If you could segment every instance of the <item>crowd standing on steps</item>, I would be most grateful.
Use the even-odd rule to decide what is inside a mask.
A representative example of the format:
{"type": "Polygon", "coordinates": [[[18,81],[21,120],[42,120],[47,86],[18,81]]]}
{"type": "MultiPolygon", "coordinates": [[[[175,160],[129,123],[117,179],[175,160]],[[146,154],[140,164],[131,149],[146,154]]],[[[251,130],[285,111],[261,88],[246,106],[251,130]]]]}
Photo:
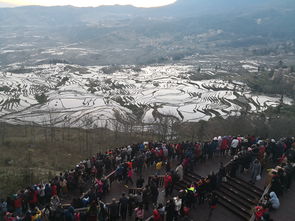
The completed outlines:
{"type": "MultiPolygon", "coordinates": [[[[74,169],[61,173],[48,183],[37,184],[26,188],[13,195],[1,200],[0,209],[0,220],[9,221],[21,220],[28,221],[39,221],[48,220],[53,221],[66,220],[70,221],[97,220],[124,220],[134,215],[137,220],[143,220],[145,213],[150,207],[154,207],[153,214],[153,220],[177,220],[181,217],[188,220],[191,209],[195,208],[196,204],[203,204],[207,202],[210,209],[209,219],[217,205],[218,199],[214,193],[219,184],[227,181],[226,176],[236,177],[238,173],[242,173],[246,170],[250,170],[251,174],[249,178],[253,184],[260,178],[267,161],[271,160],[274,164],[281,163],[280,167],[270,171],[268,182],[272,182],[272,190],[262,206],[263,208],[274,209],[279,209],[279,198],[283,193],[284,189],[288,190],[294,177],[295,143],[294,138],[287,138],[276,141],[272,139],[263,139],[253,136],[241,137],[222,136],[214,138],[210,141],[193,143],[189,142],[176,143],[148,142],[126,146],[95,155],[77,164],[74,169]],[[175,183],[182,180],[186,171],[193,171],[199,162],[212,158],[216,155],[220,156],[229,155],[234,157],[226,169],[222,163],[217,174],[211,173],[208,177],[197,179],[185,189],[179,192],[176,197],[171,199],[175,183]],[[143,189],[137,194],[122,195],[118,202],[115,198],[110,204],[102,203],[104,196],[110,189],[110,180],[105,176],[113,170],[117,181],[127,185],[134,183],[133,178],[134,173],[138,174],[140,178],[136,181],[136,186],[143,189]],[[155,171],[165,170],[164,184],[165,194],[168,199],[166,205],[157,204],[159,192],[159,179],[157,174],[146,183],[141,174],[146,167],[155,167],[155,171]],[[61,204],[61,200],[71,195],[76,196],[71,204],[65,208],[61,204]],[[171,167],[172,159],[180,162],[174,171],[171,167]],[[83,208],[90,207],[86,213],[79,212],[79,208],[83,208]],[[87,194],[82,194],[88,189],[87,194]]],[[[270,215],[265,211],[261,217],[270,215]]]]}

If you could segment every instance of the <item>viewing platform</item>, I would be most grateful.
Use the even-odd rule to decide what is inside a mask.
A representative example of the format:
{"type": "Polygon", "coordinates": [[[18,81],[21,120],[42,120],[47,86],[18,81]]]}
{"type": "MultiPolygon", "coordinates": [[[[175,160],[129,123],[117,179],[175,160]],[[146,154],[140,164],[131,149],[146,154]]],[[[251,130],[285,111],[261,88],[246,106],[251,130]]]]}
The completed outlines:
{"type": "MultiPolygon", "coordinates": [[[[221,185],[221,186],[216,192],[218,196],[219,200],[218,206],[213,212],[209,220],[229,221],[250,220],[252,213],[252,209],[256,204],[262,195],[263,193],[263,189],[264,179],[257,182],[255,186],[254,186],[247,182],[250,178],[250,174],[246,172],[242,175],[238,175],[235,179],[228,177],[228,182],[221,185]]],[[[228,156],[213,156],[215,158],[197,162],[193,172],[184,176],[184,180],[182,185],[180,184],[175,185],[173,192],[173,197],[176,196],[180,190],[186,187],[185,182],[189,183],[191,181],[195,181],[201,177],[207,177],[212,172],[217,173],[219,169],[220,161],[225,165],[232,159],[228,156]]],[[[136,188],[135,184],[138,177],[137,173],[134,173],[133,180],[133,185],[126,185],[115,180],[111,184],[110,191],[104,197],[102,201],[107,204],[111,203],[114,197],[118,201],[124,192],[128,196],[129,191],[136,192],[131,190],[136,188]]],[[[206,201],[201,205],[196,204],[190,211],[189,220],[208,220],[209,212],[209,207],[206,201]]],[[[160,177],[166,174],[164,168],[159,171],[156,170],[155,166],[151,166],[143,169],[142,175],[145,180],[144,186],[148,182],[148,178],[156,174],[160,177]]],[[[167,200],[173,198],[165,197],[165,192],[163,187],[159,188],[158,204],[161,203],[165,204],[167,200]]],[[[152,214],[153,206],[150,206],[149,210],[145,211],[145,219],[148,219],[152,214]]],[[[172,160],[172,168],[177,167],[177,160],[172,160]]],[[[134,216],[126,218],[128,220],[134,220],[134,216]]]]}

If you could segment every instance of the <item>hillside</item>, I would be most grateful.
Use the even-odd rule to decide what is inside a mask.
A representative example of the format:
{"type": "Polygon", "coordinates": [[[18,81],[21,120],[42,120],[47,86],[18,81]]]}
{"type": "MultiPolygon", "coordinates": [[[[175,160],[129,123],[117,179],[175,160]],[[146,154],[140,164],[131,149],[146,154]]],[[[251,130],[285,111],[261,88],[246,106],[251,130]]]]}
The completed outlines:
{"type": "MultiPolygon", "coordinates": [[[[51,59],[62,59],[74,64],[86,65],[137,64],[164,63],[171,59],[175,60],[198,53],[214,53],[219,50],[239,50],[240,55],[244,53],[245,48],[254,47],[258,49],[276,48],[283,47],[280,45],[289,44],[284,49],[284,53],[294,53],[295,20],[294,1],[266,1],[262,0],[256,1],[227,1],[223,0],[203,1],[182,0],[164,7],[147,9],[128,6],[106,6],[94,8],[77,8],[68,6],[58,7],[42,7],[36,6],[12,8],[0,8],[0,49],[0,65],[5,65],[17,62],[31,65],[35,61],[41,59],[45,56],[51,59]],[[79,49],[84,59],[76,59],[72,52],[73,48],[79,49]],[[52,54],[46,52],[52,48],[59,49],[56,53],[52,54]],[[69,53],[63,53],[63,50],[68,48],[69,53]],[[121,56],[123,52],[125,56],[121,56]]],[[[276,49],[273,53],[280,53],[276,49]]]]}
{"type": "Polygon", "coordinates": [[[294,136],[295,129],[295,103],[295,0],[178,0],[173,4],[156,8],[138,8],[131,6],[110,6],[79,8],[70,6],[54,7],[31,6],[12,8],[0,8],[0,150],[0,193],[14,193],[18,188],[45,180],[100,151],[149,140],[158,141],[205,141],[215,136],[227,134],[236,135],[254,134],[258,136],[279,138],[285,136],[294,136]]]}
{"type": "Polygon", "coordinates": [[[214,57],[216,64],[212,64],[212,57],[206,57],[207,61],[203,61],[198,64],[181,64],[137,66],[82,66],[66,64],[56,64],[29,66],[25,68],[15,65],[0,71],[1,86],[0,91],[1,120],[7,122],[15,124],[27,124],[31,122],[45,126],[97,128],[105,127],[118,130],[118,121],[120,130],[124,129],[124,124],[143,127],[151,125],[159,121],[165,116],[169,116],[180,122],[196,122],[215,117],[239,116],[244,113],[260,113],[271,107],[276,107],[283,104],[292,105],[293,99],[287,96],[281,98],[282,94],[289,94],[282,91],[275,91],[271,96],[254,91],[246,84],[239,81],[244,75],[248,75],[249,83],[259,82],[257,78],[250,78],[251,74],[257,75],[259,67],[264,64],[254,60],[242,60],[238,59],[234,62],[233,57],[227,59],[214,57]],[[229,59],[233,64],[228,65],[229,59]]]}

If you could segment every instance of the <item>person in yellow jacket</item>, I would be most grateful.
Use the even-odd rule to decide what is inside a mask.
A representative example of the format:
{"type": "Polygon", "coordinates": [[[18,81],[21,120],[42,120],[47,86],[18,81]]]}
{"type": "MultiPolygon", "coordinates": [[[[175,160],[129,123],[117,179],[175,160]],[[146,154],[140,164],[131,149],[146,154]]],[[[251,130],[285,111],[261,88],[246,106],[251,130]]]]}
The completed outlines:
{"type": "Polygon", "coordinates": [[[31,217],[31,221],[41,221],[42,213],[39,209],[40,208],[36,207],[33,212],[31,217]]]}
{"type": "Polygon", "coordinates": [[[163,163],[164,162],[160,161],[156,163],[156,170],[159,171],[162,169],[162,165],[163,163]]]}

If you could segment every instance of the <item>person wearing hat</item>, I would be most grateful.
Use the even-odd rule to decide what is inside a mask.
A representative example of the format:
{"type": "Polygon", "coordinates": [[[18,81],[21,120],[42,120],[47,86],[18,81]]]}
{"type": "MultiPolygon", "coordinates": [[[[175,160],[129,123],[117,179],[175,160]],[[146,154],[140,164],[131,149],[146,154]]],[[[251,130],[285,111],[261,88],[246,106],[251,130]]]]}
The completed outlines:
{"type": "Polygon", "coordinates": [[[275,192],[271,191],[273,192],[270,192],[269,197],[270,209],[278,209],[280,206],[280,202],[275,192]]]}

